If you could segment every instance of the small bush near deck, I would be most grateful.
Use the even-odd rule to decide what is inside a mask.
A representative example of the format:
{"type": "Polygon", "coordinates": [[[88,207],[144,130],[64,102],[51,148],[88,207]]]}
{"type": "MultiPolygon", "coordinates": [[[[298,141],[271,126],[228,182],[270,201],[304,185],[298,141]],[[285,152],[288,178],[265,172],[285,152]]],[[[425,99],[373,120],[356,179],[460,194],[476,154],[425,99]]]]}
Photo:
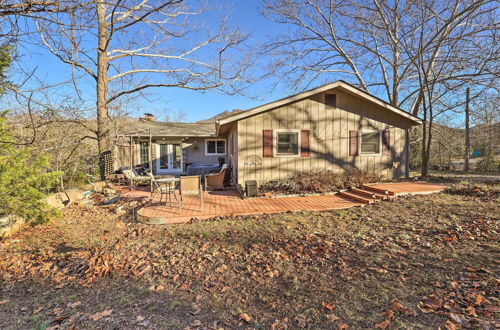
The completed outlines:
{"type": "Polygon", "coordinates": [[[261,186],[261,191],[288,194],[316,193],[333,192],[353,186],[359,186],[366,183],[371,183],[380,181],[381,177],[373,173],[356,170],[346,172],[345,174],[338,174],[328,170],[312,170],[314,171],[300,172],[296,173],[284,178],[272,180],[261,186]]]}

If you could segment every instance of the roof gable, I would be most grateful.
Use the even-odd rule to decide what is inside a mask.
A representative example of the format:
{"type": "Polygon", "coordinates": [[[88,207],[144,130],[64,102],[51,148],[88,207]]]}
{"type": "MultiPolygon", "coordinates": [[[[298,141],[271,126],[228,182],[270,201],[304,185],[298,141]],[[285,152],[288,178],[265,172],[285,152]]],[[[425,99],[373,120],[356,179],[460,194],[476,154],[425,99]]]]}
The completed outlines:
{"type": "Polygon", "coordinates": [[[218,126],[241,120],[276,108],[299,100],[304,99],[316,94],[322,93],[335,88],[339,87],[361,98],[386,109],[393,113],[406,118],[416,125],[422,124],[422,120],[418,117],[398,108],[393,106],[386,102],[347,83],[341,80],[340,80],[304,92],[287,97],[259,106],[240,113],[223,118],[217,121],[218,126]]]}

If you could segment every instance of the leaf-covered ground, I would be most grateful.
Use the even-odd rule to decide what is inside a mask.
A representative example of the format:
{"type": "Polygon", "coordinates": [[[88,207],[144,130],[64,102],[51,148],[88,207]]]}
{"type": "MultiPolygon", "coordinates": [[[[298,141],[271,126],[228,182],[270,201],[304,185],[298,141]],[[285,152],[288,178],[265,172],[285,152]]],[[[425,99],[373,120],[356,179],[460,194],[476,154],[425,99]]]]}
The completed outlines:
{"type": "Polygon", "coordinates": [[[206,328],[210,329],[253,328],[372,328],[389,329],[432,328],[453,329],[462,327],[494,329],[499,316],[499,224],[500,206],[497,185],[487,187],[488,193],[479,193],[481,186],[454,189],[451,193],[403,197],[365,207],[331,212],[295,213],[205,221],[175,226],[148,226],[135,223],[129,214],[117,216],[110,208],[95,206],[74,206],[64,210],[64,218],[50,224],[27,229],[0,243],[0,328],[14,329],[37,328],[206,328]]]}

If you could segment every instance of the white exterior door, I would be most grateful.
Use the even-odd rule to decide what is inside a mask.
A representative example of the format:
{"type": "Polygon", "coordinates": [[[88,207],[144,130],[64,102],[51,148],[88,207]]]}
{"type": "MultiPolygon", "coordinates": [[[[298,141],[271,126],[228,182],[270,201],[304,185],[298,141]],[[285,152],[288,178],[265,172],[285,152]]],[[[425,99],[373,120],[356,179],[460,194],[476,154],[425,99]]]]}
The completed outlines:
{"type": "Polygon", "coordinates": [[[180,143],[157,143],[156,148],[157,160],[156,158],[157,166],[157,173],[163,173],[182,172],[183,165],[182,148],[180,143]]]}

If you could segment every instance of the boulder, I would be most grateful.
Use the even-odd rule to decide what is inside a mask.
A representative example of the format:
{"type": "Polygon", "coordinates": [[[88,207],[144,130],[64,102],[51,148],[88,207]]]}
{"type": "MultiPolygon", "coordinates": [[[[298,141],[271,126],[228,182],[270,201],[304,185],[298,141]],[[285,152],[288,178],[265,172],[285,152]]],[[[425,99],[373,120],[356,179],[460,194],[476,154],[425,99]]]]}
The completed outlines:
{"type": "Polygon", "coordinates": [[[0,217],[0,238],[4,238],[9,236],[13,234],[19,230],[25,223],[24,219],[18,216],[13,215],[9,215],[4,217],[0,217]]]}

